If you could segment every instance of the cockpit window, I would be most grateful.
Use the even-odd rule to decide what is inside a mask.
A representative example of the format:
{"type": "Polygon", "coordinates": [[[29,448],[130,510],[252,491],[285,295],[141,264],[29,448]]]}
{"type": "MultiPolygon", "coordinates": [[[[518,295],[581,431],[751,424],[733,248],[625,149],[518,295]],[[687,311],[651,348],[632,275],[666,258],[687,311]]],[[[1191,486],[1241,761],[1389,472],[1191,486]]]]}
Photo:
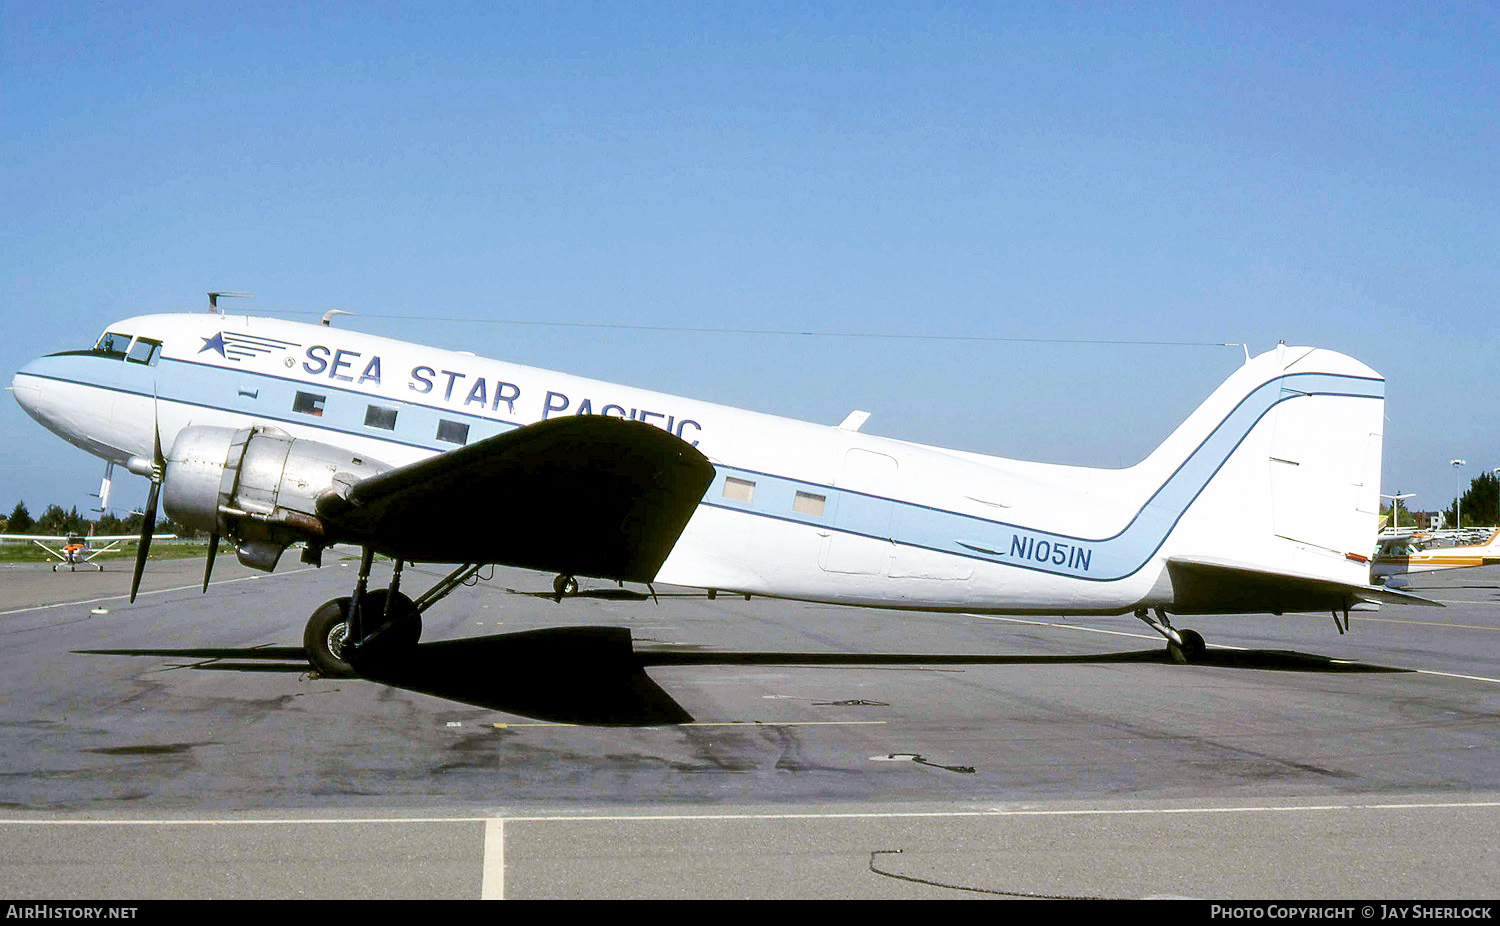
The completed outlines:
{"type": "Polygon", "coordinates": [[[132,339],[131,335],[112,332],[107,332],[100,339],[93,351],[114,357],[124,357],[132,339]]]}
{"type": "Polygon", "coordinates": [[[149,365],[155,365],[161,351],[161,342],[146,338],[137,338],[127,354],[127,361],[149,365]]]}

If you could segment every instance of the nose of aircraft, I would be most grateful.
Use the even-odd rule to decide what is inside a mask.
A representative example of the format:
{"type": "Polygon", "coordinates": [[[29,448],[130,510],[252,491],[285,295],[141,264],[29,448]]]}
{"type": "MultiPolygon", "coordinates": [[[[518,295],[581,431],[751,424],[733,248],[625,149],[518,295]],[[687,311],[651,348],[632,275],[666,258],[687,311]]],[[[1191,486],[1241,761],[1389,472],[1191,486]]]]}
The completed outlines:
{"type": "Polygon", "coordinates": [[[41,420],[40,406],[43,380],[36,375],[37,360],[20,368],[13,378],[10,390],[18,404],[32,417],[41,420]]]}
{"type": "Polygon", "coordinates": [[[10,390],[16,401],[28,415],[48,429],[70,441],[76,436],[72,420],[79,413],[72,406],[80,403],[79,397],[70,393],[57,357],[47,356],[30,361],[14,374],[10,390]]]}
{"type": "MultiPolygon", "coordinates": [[[[135,446],[140,443],[139,436],[122,431],[114,416],[115,402],[110,376],[118,376],[117,360],[87,356],[87,352],[64,352],[35,359],[16,372],[9,388],[17,402],[27,414],[54,434],[92,454],[121,462],[136,454],[135,446]]],[[[149,425],[146,446],[150,448],[149,425]]]]}

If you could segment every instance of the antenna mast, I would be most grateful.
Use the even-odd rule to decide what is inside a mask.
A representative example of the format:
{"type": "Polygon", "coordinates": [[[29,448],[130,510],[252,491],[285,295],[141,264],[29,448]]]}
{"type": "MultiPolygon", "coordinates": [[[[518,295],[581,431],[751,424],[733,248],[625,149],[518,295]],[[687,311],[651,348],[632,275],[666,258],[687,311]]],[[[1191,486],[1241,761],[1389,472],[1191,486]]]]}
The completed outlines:
{"type": "Polygon", "coordinates": [[[207,293],[209,299],[210,313],[217,314],[224,314],[219,308],[217,303],[218,297],[237,298],[250,298],[254,295],[248,292],[228,291],[222,291],[212,292],[207,293]]]}

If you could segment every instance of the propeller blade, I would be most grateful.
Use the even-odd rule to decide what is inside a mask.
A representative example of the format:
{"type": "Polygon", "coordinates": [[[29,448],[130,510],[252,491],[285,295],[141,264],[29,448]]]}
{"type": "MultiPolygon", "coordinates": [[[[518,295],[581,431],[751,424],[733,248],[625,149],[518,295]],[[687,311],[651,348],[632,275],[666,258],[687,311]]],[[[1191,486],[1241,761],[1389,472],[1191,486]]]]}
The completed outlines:
{"type": "Polygon", "coordinates": [[[154,471],[153,480],[158,482],[163,478],[166,461],[162,449],[159,425],[159,414],[158,399],[155,393],[155,387],[153,383],[153,456],[152,460],[154,471]]]}
{"type": "Polygon", "coordinates": [[[220,537],[218,533],[211,533],[209,541],[209,545],[203,581],[203,592],[206,593],[210,577],[214,564],[220,537]]]}
{"type": "Polygon", "coordinates": [[[135,564],[129,600],[134,603],[144,570],[155,525],[160,488],[164,478],[166,461],[162,452],[159,421],[158,401],[153,384],[153,470],[135,564]]]}
{"type": "Polygon", "coordinates": [[[150,485],[141,534],[139,541],[129,600],[134,603],[143,573],[155,525],[160,483],[153,480],[150,485]]]}

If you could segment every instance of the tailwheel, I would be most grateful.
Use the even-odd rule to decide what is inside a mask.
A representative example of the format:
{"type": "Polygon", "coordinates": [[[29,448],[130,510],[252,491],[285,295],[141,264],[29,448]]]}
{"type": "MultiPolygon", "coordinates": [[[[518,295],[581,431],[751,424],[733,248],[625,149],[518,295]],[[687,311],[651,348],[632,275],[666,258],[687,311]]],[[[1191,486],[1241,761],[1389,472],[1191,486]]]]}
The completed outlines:
{"type": "Polygon", "coordinates": [[[1199,633],[1190,629],[1182,629],[1177,632],[1182,641],[1181,646],[1169,640],[1168,645],[1168,653],[1173,662],[1179,664],[1187,664],[1201,661],[1206,652],[1206,643],[1199,633]]]}
{"type": "Polygon", "coordinates": [[[399,592],[391,593],[385,590],[371,590],[361,597],[361,618],[365,639],[355,650],[349,639],[349,610],[352,598],[343,597],[327,602],[314,612],[305,628],[304,645],[309,661],[320,674],[326,677],[351,677],[359,674],[358,669],[400,656],[414,648],[420,638],[422,626],[419,612],[411,599],[399,592]]]}
{"type": "Polygon", "coordinates": [[[1170,618],[1166,612],[1160,608],[1154,609],[1154,613],[1146,608],[1139,608],[1134,612],[1136,617],[1149,625],[1166,639],[1169,658],[1176,664],[1186,664],[1201,661],[1206,652],[1206,643],[1200,634],[1190,629],[1177,629],[1172,626],[1170,618]]]}

